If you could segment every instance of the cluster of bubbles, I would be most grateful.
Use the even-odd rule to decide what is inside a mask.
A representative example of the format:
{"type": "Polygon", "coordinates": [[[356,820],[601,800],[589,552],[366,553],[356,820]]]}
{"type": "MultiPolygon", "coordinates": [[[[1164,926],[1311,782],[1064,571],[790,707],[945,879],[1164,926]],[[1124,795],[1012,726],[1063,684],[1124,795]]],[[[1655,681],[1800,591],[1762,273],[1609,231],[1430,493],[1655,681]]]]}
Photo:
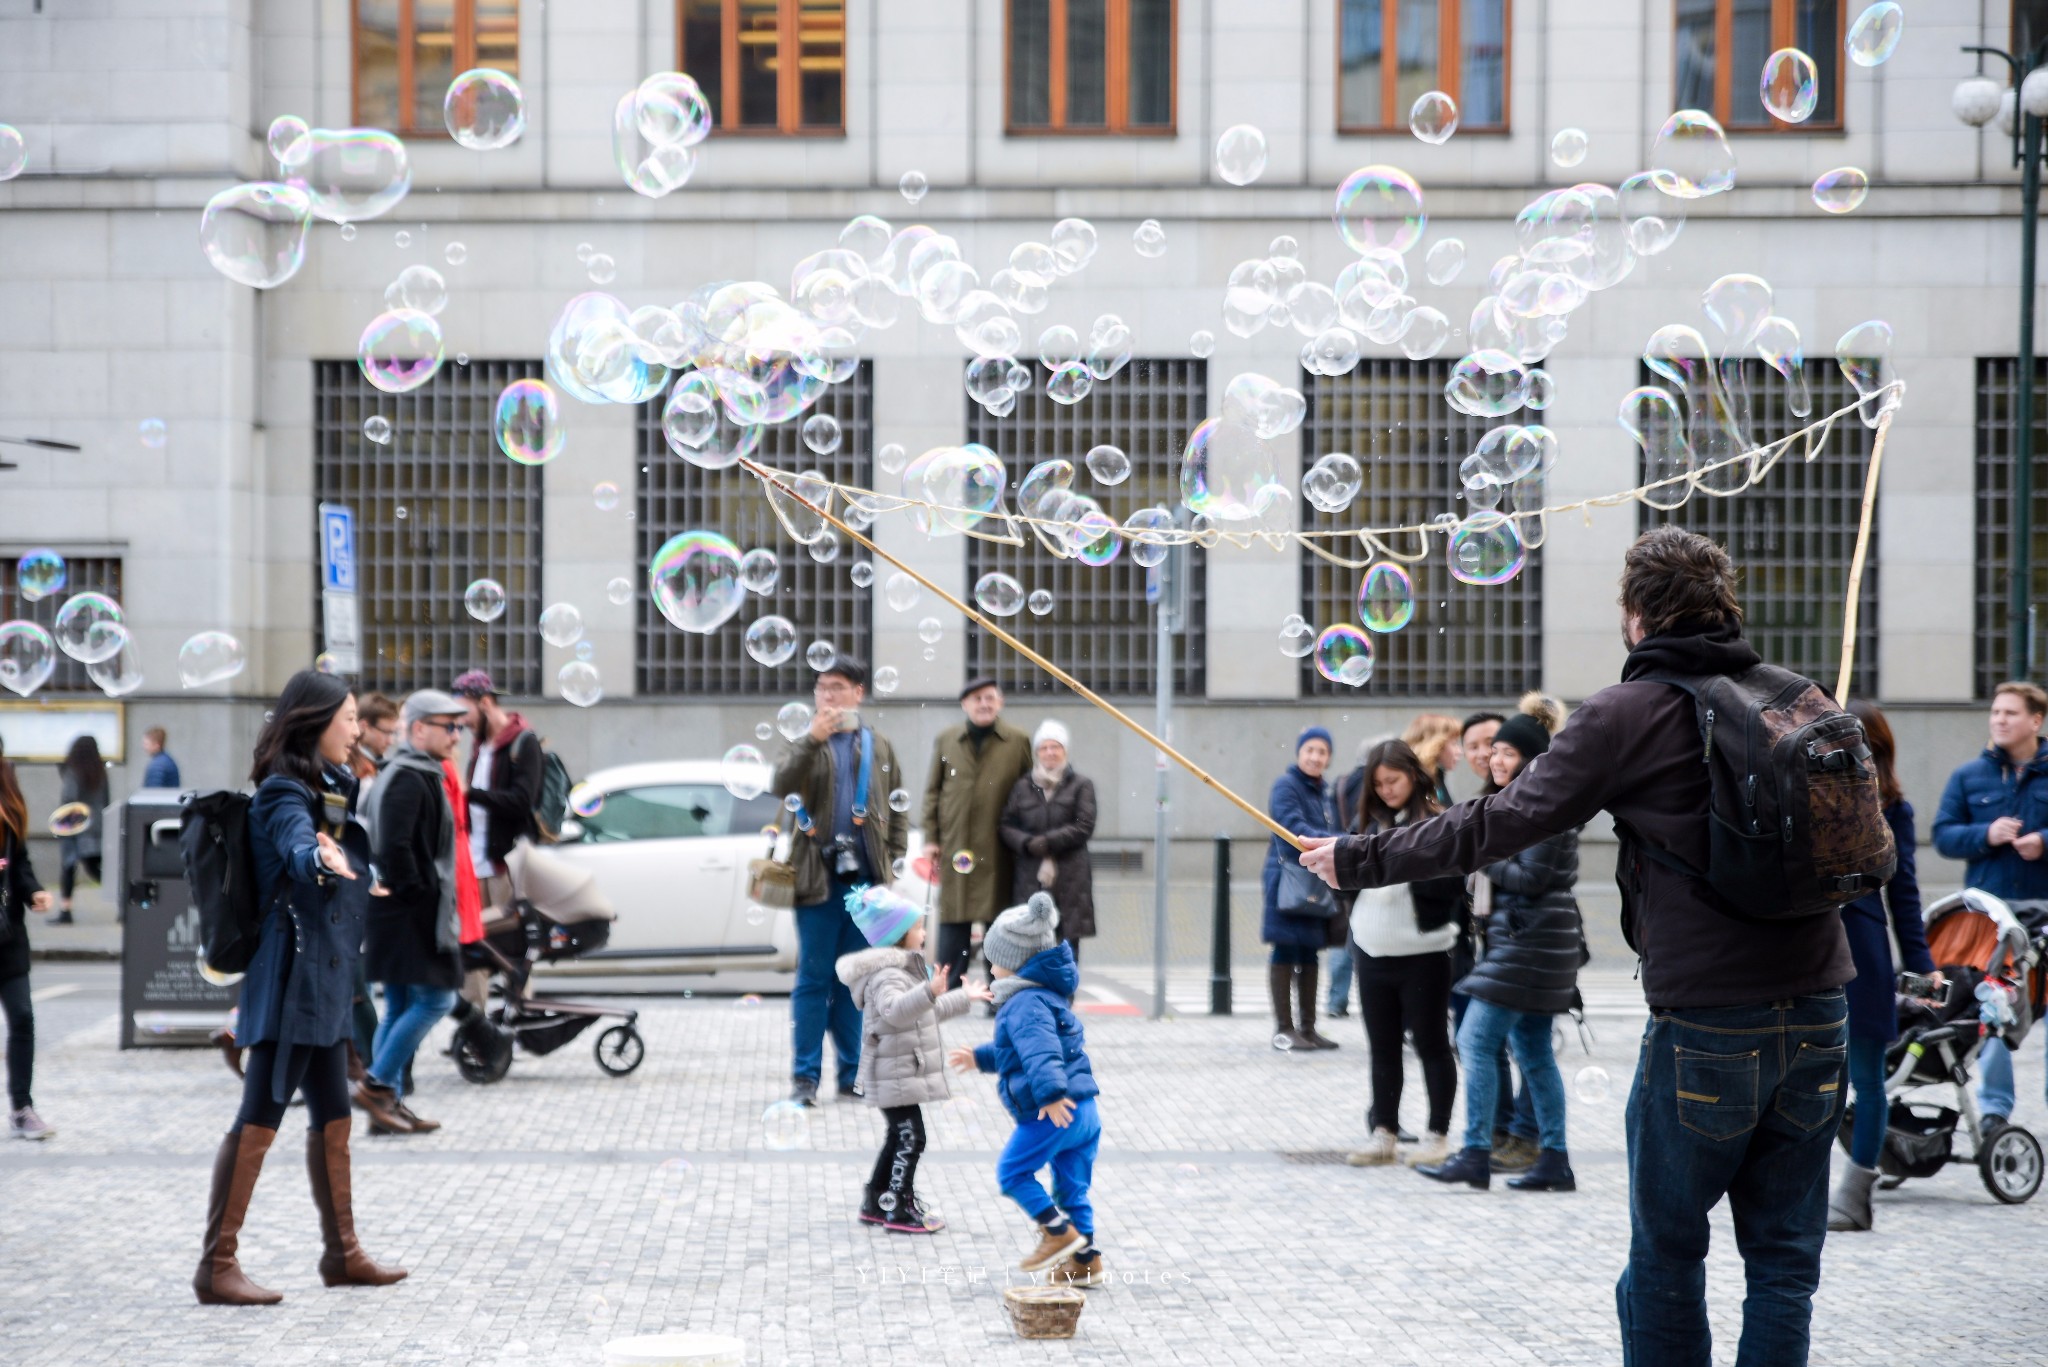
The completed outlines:
{"type": "Polygon", "coordinates": [[[617,102],[613,119],[613,149],[615,164],[624,183],[639,195],[659,199],[685,184],[695,172],[698,156],[696,148],[710,133],[713,121],[710,105],[696,81],[682,72],[653,74],[617,102]]]}
{"type": "MultiPolygon", "coordinates": [[[[112,597],[92,590],[72,594],[60,604],[49,629],[23,618],[0,623],[0,687],[26,698],[49,681],[62,655],[84,664],[90,679],[108,695],[118,697],[135,691],[143,681],[133,641],[121,607],[112,597]]],[[[37,548],[21,556],[16,563],[17,594],[24,603],[41,601],[61,595],[69,584],[68,566],[61,555],[47,548],[37,548]]]]}

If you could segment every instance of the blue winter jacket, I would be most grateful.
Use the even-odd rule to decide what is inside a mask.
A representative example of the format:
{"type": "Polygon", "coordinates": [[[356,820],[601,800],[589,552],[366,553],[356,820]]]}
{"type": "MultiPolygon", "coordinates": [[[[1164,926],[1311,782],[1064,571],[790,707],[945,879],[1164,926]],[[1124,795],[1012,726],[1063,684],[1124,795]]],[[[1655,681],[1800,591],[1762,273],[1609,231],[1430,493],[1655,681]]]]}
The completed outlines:
{"type": "Polygon", "coordinates": [[[2031,762],[2014,767],[2004,752],[1994,747],[1956,769],[1946,786],[1933,825],[1934,846],[1946,858],[1967,860],[1966,885],[2009,900],[2048,900],[2048,858],[2028,862],[2010,845],[1993,848],[1986,842],[1990,825],[2000,817],[2018,816],[2023,834],[2048,830],[2048,742],[2042,742],[2031,762]]]}
{"type": "Polygon", "coordinates": [[[1904,966],[1913,972],[1928,973],[1935,969],[1926,940],[1920,891],[1917,885],[1913,807],[1902,799],[1883,810],[1895,838],[1897,869],[1881,893],[1872,893],[1842,908],[1841,914],[1857,973],[1845,988],[1851,1036],[1888,1042],[1897,1037],[1896,971],[1892,954],[1892,938],[1895,931],[1904,966]]]}
{"type": "MultiPolygon", "coordinates": [[[[1343,940],[1334,938],[1333,926],[1345,926],[1343,918],[1283,914],[1278,909],[1280,871],[1283,861],[1296,862],[1299,852],[1276,836],[1270,838],[1268,852],[1262,871],[1263,909],[1261,939],[1268,944],[1303,946],[1320,949],[1343,940]]],[[[1312,779],[1292,764],[1275,780],[1269,798],[1269,813],[1276,822],[1300,837],[1340,835],[1332,787],[1322,779],[1312,779]]]]}
{"type": "Polygon", "coordinates": [[[994,1039],[973,1051],[978,1070],[999,1073],[998,1090],[1006,1108],[1019,1125],[1037,1120],[1040,1108],[1064,1097],[1077,1101],[1100,1094],[1085,1049],[1083,1026],[1069,1004],[1080,980],[1070,946],[1061,942],[1027,960],[1017,975],[1033,984],[1012,994],[997,1011],[994,1039]]]}
{"type": "Polygon", "coordinates": [[[180,770],[174,758],[166,752],[160,752],[150,758],[146,767],[143,783],[144,788],[178,789],[181,785],[180,770]]]}

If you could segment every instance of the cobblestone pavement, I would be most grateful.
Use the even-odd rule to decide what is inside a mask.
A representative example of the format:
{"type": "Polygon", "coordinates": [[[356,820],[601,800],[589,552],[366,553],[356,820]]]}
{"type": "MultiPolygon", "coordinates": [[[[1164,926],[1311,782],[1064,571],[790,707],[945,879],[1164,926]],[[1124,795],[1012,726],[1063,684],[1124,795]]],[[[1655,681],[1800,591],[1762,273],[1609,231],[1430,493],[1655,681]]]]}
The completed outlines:
{"type": "MultiPolygon", "coordinates": [[[[641,1000],[647,1063],[626,1080],[600,1074],[584,1040],[544,1059],[521,1058],[498,1086],[465,1085],[431,1047],[420,1060],[418,1110],[447,1122],[433,1137],[372,1140],[357,1126],[357,1213],[368,1249],[413,1271],[393,1290],[324,1290],[316,1279],[318,1237],[297,1142],[280,1143],[257,1195],[242,1251],[249,1272],[287,1296],[277,1309],[201,1309],[189,1294],[211,1153],[234,1107],[235,1082],[210,1051],[117,1051],[111,968],[39,964],[39,1104],[62,1134],[49,1144],[0,1147],[0,1355],[11,1364],[439,1363],[550,1367],[600,1363],[607,1338],[685,1328],[740,1335],[754,1364],[1175,1363],[1579,1364],[1618,1361],[1611,1289],[1627,1247],[1621,1111],[1643,1013],[1625,976],[1591,981],[1592,1055],[1571,1042],[1567,1075],[1596,1064],[1616,1080],[1606,1101],[1572,1103],[1577,1195],[1450,1192],[1402,1170],[1354,1170],[1327,1160],[1359,1139],[1366,1058],[1355,1020],[1335,1023],[1342,1051],[1301,1058],[1273,1054],[1262,1014],[1147,1021],[1117,1005],[1145,999],[1150,969],[1090,969],[1089,1027],[1106,1132],[1095,1195],[1102,1243],[1119,1284],[1090,1293],[1079,1337],[1067,1344],[1013,1339],[999,1302],[1030,1231],[994,1188],[991,1163],[1009,1127],[987,1079],[960,1079],[953,1102],[931,1109],[925,1188],[952,1226],[932,1240],[885,1235],[853,1221],[855,1193],[879,1140],[879,1119],[862,1106],[826,1103],[798,1150],[770,1150],[759,1118],[786,1075],[786,1003],[713,997],[641,1000]]],[[[2039,1363],[2048,1197],[2018,1209],[1996,1206],[1969,1167],[1882,1196],[1878,1233],[1831,1241],[1815,1321],[1816,1364],[2039,1363]]],[[[1742,1283],[1723,1213],[1708,1277],[1721,1362],[1732,1355],[1742,1283]]],[[[2022,1060],[2023,1121],[2040,1123],[2041,1049],[2022,1060]]],[[[985,1039],[990,1025],[977,1015],[947,1027],[955,1042],[985,1039]]],[[[1419,1079],[1405,1104],[1411,1129],[1422,1120],[1419,1079]]]]}

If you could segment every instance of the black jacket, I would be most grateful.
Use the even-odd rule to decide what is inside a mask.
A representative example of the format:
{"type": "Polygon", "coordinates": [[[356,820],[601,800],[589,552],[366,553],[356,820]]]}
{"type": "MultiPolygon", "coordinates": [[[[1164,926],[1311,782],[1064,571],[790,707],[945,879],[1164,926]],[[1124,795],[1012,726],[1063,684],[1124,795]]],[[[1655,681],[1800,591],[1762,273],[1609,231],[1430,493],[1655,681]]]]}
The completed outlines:
{"type": "Polygon", "coordinates": [[[1096,934],[1092,896],[1092,872],[1087,847],[1098,817],[1095,784],[1069,766],[1061,783],[1049,793],[1039,787],[1034,773],[1027,773],[1015,783],[1001,815],[1000,835],[1013,856],[1012,902],[1021,904],[1040,889],[1038,873],[1043,859],[1050,857],[1056,862],[1055,882],[1050,889],[1059,913],[1058,931],[1062,938],[1080,939],[1096,934]]]}
{"type": "Polygon", "coordinates": [[[1640,957],[1644,991],[1654,1009],[1745,1005],[1840,988],[1855,975],[1839,914],[1770,922],[1741,919],[1700,881],[1641,855],[1632,842],[1643,839],[1698,869],[1707,865],[1709,787],[1694,702],[1675,686],[1638,679],[1651,669],[1691,674],[1736,673],[1759,661],[1734,622],[1646,638],[1630,652],[1621,681],[1584,701],[1562,733],[1505,790],[1459,804],[1435,818],[1388,832],[1344,838],[1337,845],[1336,869],[1342,886],[1360,888],[1477,869],[1580,826],[1604,808],[1623,823],[1618,869],[1625,933],[1640,957]]]}
{"type": "MultiPolygon", "coordinates": [[[[456,953],[437,948],[436,931],[442,888],[435,855],[453,838],[453,821],[442,782],[403,764],[386,766],[380,773],[373,844],[375,866],[388,895],[369,899],[363,956],[366,979],[375,982],[450,989],[460,986],[461,973],[456,953]]],[[[468,850],[457,850],[455,858],[468,858],[468,850]]]]}
{"type": "Polygon", "coordinates": [[[1453,990],[1516,1011],[1555,1015],[1573,1007],[1577,973],[1585,958],[1580,912],[1573,893],[1578,871],[1578,830],[1560,833],[1483,870],[1492,888],[1491,909],[1485,928],[1485,955],[1453,990]]]}
{"type": "Polygon", "coordinates": [[[0,981],[7,981],[30,973],[30,958],[26,922],[31,898],[43,889],[34,871],[26,842],[16,837],[10,829],[0,836],[0,859],[5,859],[5,869],[0,871],[0,981]]]}
{"type": "MultiPolygon", "coordinates": [[[[494,751],[488,785],[480,789],[472,784],[467,797],[470,805],[487,813],[486,852],[489,859],[500,865],[520,837],[535,839],[537,832],[534,810],[539,801],[542,779],[543,747],[539,736],[520,718],[509,746],[494,751]]],[[[474,756],[469,771],[474,775],[474,756]]]]}

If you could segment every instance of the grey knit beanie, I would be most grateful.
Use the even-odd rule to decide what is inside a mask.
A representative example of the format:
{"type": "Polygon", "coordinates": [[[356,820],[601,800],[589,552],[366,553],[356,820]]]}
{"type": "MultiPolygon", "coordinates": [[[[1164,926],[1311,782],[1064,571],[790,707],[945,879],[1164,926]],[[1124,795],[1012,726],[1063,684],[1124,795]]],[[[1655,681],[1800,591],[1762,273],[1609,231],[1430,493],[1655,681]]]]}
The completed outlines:
{"type": "Polygon", "coordinates": [[[990,963],[1013,971],[1020,970],[1032,957],[1056,944],[1059,914],[1052,897],[1043,891],[1032,895],[1026,904],[1009,908],[1002,912],[985,932],[982,947],[984,955],[990,963]]]}

